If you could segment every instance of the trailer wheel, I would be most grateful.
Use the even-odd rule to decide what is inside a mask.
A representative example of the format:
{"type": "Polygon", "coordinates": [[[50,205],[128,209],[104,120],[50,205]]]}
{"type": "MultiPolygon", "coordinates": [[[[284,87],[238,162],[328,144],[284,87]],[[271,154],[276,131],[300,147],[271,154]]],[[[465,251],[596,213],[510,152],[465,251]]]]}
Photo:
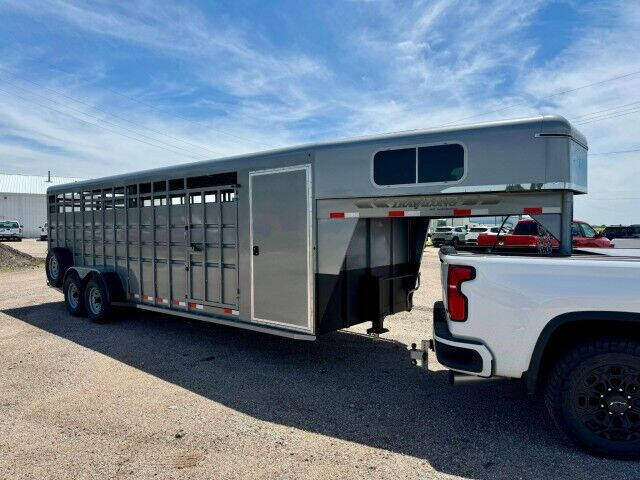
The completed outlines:
{"type": "Polygon", "coordinates": [[[640,343],[619,338],[594,340],[576,347],[556,363],[550,375],[545,396],[545,403],[556,425],[572,440],[594,454],[626,459],[640,459],[640,343]]]}
{"type": "Polygon", "coordinates": [[[82,282],[76,272],[71,272],[65,279],[63,289],[65,301],[65,305],[70,314],[74,316],[80,316],[85,313],[84,304],[84,299],[82,282]]]}
{"type": "Polygon", "coordinates": [[[90,319],[96,323],[106,323],[109,319],[111,307],[107,290],[102,280],[94,277],[87,282],[84,293],[84,302],[86,311],[90,319]]]}
{"type": "Polygon", "coordinates": [[[48,252],[45,263],[46,276],[50,285],[56,287],[61,287],[66,270],[71,266],[71,255],[67,250],[59,249],[53,249],[48,252]]]}

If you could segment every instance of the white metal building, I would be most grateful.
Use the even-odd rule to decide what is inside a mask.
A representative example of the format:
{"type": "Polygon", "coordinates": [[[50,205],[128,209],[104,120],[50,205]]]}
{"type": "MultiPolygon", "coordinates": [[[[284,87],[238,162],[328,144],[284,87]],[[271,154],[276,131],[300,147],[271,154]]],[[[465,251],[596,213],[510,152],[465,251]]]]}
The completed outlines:
{"type": "Polygon", "coordinates": [[[37,237],[41,234],[39,227],[45,223],[47,217],[46,204],[46,190],[49,186],[77,181],[77,178],[25,175],[0,173],[0,221],[17,221],[24,226],[24,237],[37,237]]]}

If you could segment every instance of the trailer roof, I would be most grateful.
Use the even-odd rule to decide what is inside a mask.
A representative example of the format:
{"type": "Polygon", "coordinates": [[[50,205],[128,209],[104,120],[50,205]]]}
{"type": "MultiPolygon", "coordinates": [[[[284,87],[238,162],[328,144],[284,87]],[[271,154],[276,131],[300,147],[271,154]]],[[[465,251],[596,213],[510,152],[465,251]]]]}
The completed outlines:
{"type": "Polygon", "coordinates": [[[48,192],[60,192],[72,190],[89,190],[95,188],[99,188],[105,184],[121,184],[132,183],[138,180],[146,182],[158,178],[173,175],[182,177],[201,174],[205,170],[214,168],[216,172],[220,172],[251,166],[252,159],[274,157],[342,146],[357,145],[380,141],[405,139],[409,141],[414,138],[432,134],[463,132],[518,125],[536,127],[540,130],[541,134],[570,136],[577,142],[587,148],[587,142],[585,137],[571,125],[569,121],[560,115],[542,115],[523,118],[417,130],[394,132],[383,134],[364,136],[335,141],[319,142],[290,147],[187,163],[111,176],[52,186],[47,189],[48,192]]]}

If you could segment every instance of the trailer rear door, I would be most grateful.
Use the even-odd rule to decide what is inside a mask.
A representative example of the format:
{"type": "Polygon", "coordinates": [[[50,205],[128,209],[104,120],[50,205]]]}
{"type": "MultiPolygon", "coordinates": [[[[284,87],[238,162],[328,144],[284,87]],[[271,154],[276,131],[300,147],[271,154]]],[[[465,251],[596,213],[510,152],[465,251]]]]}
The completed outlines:
{"type": "Polygon", "coordinates": [[[313,330],[312,271],[311,202],[311,171],[309,165],[298,166],[250,172],[250,221],[251,295],[252,322],[271,324],[295,330],[309,331],[313,330]]]}

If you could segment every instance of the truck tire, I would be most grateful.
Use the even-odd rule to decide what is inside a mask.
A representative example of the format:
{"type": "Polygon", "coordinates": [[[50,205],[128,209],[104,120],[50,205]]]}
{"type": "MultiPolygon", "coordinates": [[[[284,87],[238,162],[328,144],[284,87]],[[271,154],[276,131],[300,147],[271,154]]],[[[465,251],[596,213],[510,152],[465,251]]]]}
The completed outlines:
{"type": "Polygon", "coordinates": [[[82,282],[76,272],[72,272],[67,275],[64,281],[63,290],[65,302],[65,305],[69,313],[74,316],[80,316],[85,313],[84,304],[84,294],[82,282]]]}
{"type": "Polygon", "coordinates": [[[67,250],[58,249],[54,249],[48,251],[45,263],[45,268],[47,279],[50,285],[54,287],[61,287],[64,279],[64,275],[66,271],[72,264],[71,255],[67,250]]]}
{"type": "Polygon", "coordinates": [[[106,323],[109,319],[111,308],[109,297],[106,287],[102,279],[94,277],[89,280],[85,286],[84,293],[84,302],[86,313],[93,322],[98,323],[106,323]]]}
{"type": "Polygon", "coordinates": [[[627,459],[640,459],[640,343],[620,338],[592,340],[571,350],[554,365],[548,381],[545,396],[545,403],[555,423],[570,439],[595,455],[627,459]]]}

